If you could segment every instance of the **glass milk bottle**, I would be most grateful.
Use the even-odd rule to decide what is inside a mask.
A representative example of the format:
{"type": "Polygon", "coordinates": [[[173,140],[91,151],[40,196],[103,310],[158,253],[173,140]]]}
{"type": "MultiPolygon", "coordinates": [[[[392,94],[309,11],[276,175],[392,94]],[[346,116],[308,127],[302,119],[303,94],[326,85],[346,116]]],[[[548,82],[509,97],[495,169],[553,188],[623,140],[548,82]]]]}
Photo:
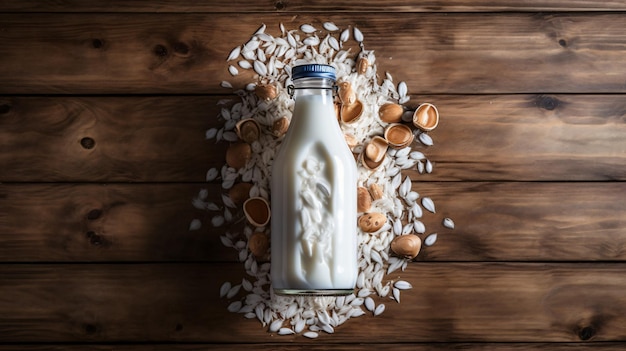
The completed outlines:
{"type": "Polygon", "coordinates": [[[328,65],[308,64],[293,67],[292,75],[295,106],[290,125],[272,166],[271,190],[271,283],[275,293],[285,295],[345,295],[353,292],[358,274],[357,257],[357,171],[355,161],[337,121],[333,98],[333,87],[336,79],[334,67],[328,65]]]}

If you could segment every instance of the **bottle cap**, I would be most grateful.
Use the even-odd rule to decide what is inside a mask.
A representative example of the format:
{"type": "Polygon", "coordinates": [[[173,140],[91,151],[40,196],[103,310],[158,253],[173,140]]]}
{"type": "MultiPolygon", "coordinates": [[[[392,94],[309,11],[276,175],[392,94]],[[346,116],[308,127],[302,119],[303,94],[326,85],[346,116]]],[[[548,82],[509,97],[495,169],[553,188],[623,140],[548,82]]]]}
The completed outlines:
{"type": "Polygon", "coordinates": [[[293,80],[301,78],[326,78],[335,81],[336,77],[335,68],[329,65],[321,64],[306,64],[293,67],[292,72],[292,78],[293,80]]]}

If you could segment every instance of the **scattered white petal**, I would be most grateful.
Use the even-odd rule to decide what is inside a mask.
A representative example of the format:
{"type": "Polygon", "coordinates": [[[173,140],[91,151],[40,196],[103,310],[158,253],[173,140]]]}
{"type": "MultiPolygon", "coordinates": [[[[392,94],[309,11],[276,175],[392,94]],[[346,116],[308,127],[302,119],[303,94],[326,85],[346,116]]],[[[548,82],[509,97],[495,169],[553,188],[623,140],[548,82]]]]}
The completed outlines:
{"type": "Polygon", "coordinates": [[[284,328],[280,328],[278,332],[279,335],[291,335],[295,334],[295,331],[289,328],[282,327],[284,328]]]}
{"type": "Polygon", "coordinates": [[[191,231],[199,230],[201,227],[201,221],[198,219],[193,219],[190,224],[189,229],[191,231]]]}
{"type": "Polygon", "coordinates": [[[228,309],[229,312],[233,312],[233,313],[237,312],[241,309],[242,305],[242,302],[240,301],[236,301],[229,304],[228,309]]]}
{"type": "Polygon", "coordinates": [[[233,60],[240,56],[241,48],[240,46],[233,48],[229,55],[227,59],[227,61],[233,60]]]}
{"type": "MultiPolygon", "coordinates": [[[[345,29],[341,34],[340,36],[340,40],[341,42],[345,42],[349,40],[350,33],[349,29],[345,29]]],[[[343,61],[342,59],[341,61],[343,61]]]]}
{"type": "Polygon", "coordinates": [[[422,199],[422,204],[425,209],[433,213],[435,213],[435,207],[434,203],[430,197],[425,197],[423,198],[422,199]]]}
{"type": "Polygon", "coordinates": [[[383,304],[379,304],[374,311],[374,315],[377,316],[383,313],[385,309],[385,305],[383,304]]]}
{"type": "Polygon", "coordinates": [[[399,280],[394,283],[394,287],[398,289],[403,290],[411,289],[412,287],[412,285],[408,282],[403,280],[399,280]]]}
{"type": "Polygon", "coordinates": [[[431,146],[434,144],[432,139],[429,135],[425,133],[421,133],[418,137],[421,143],[427,146],[431,146]]]}
{"type": "Polygon", "coordinates": [[[230,282],[227,282],[223,283],[220,289],[220,297],[222,297],[226,296],[226,295],[231,288],[231,284],[230,282]]]}
{"type": "Polygon", "coordinates": [[[238,75],[239,71],[238,70],[235,66],[231,65],[229,65],[228,69],[230,74],[233,76],[234,76],[238,75]]]}
{"type": "Polygon", "coordinates": [[[431,246],[436,242],[437,238],[437,233],[432,233],[434,234],[431,234],[425,238],[424,243],[427,246],[431,246]]]}
{"type": "Polygon", "coordinates": [[[316,28],[309,24],[304,24],[300,26],[300,30],[305,33],[310,34],[315,32],[316,30],[316,28]]]}
{"type": "Polygon", "coordinates": [[[205,136],[207,140],[214,138],[216,136],[218,128],[211,128],[207,130],[205,136]]]}
{"type": "Polygon", "coordinates": [[[332,22],[325,22],[323,25],[324,29],[325,29],[330,32],[339,30],[339,28],[332,22]]]}
{"type": "Polygon", "coordinates": [[[370,297],[368,297],[364,300],[364,304],[367,309],[368,310],[373,312],[375,308],[375,304],[374,300],[370,297]]]}
{"type": "Polygon", "coordinates": [[[221,87],[226,88],[233,88],[232,84],[230,82],[226,81],[222,81],[220,84],[221,87]]]}
{"type": "Polygon", "coordinates": [[[320,335],[316,332],[309,331],[304,333],[303,336],[308,338],[310,339],[314,339],[318,337],[320,335]]]}
{"type": "Polygon", "coordinates": [[[361,31],[356,27],[354,27],[354,39],[358,42],[362,42],[364,39],[364,37],[361,31]]]}
{"type": "Polygon", "coordinates": [[[406,83],[403,81],[402,81],[398,83],[398,93],[400,97],[404,97],[407,95],[408,89],[406,83]]]}
{"type": "Polygon", "coordinates": [[[455,227],[455,225],[452,219],[450,218],[444,218],[443,222],[443,226],[450,229],[454,229],[455,227]]]}

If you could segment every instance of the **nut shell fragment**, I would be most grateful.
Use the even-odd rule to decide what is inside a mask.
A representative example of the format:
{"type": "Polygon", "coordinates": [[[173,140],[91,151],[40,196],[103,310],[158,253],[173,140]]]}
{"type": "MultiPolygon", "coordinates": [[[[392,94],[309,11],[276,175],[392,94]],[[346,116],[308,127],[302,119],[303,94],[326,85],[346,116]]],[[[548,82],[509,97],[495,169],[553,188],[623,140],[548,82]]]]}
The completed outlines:
{"type": "Polygon", "coordinates": [[[259,227],[266,226],[270,219],[270,207],[268,201],[261,197],[252,197],[245,201],[243,206],[243,210],[246,217],[250,224],[259,227]]]}
{"type": "Polygon", "coordinates": [[[248,247],[251,253],[257,258],[265,256],[269,247],[269,236],[262,232],[254,232],[250,237],[248,241],[248,247]]]}
{"type": "Polygon", "coordinates": [[[358,74],[362,74],[361,75],[366,73],[368,68],[369,68],[369,62],[366,57],[360,56],[357,61],[356,68],[358,74]]]}
{"type": "Polygon", "coordinates": [[[234,143],[229,146],[226,152],[226,161],[227,165],[236,169],[239,169],[244,167],[250,158],[252,153],[250,145],[244,142],[237,142],[239,143],[234,143]]]}
{"type": "Polygon", "coordinates": [[[407,126],[403,124],[397,123],[393,123],[388,126],[385,130],[384,135],[390,146],[397,149],[403,148],[411,144],[414,138],[412,130],[407,126]]]}
{"type": "Polygon", "coordinates": [[[383,196],[383,191],[381,187],[378,184],[374,183],[369,186],[369,192],[373,200],[378,200],[382,198],[383,196]]]}
{"type": "Polygon", "coordinates": [[[379,109],[379,117],[383,122],[388,123],[397,123],[401,121],[404,112],[404,108],[401,105],[393,103],[386,103],[381,105],[379,109]]]}
{"type": "Polygon", "coordinates": [[[237,205],[243,204],[245,200],[249,198],[250,191],[253,185],[254,184],[243,182],[232,185],[234,186],[229,190],[228,194],[230,199],[237,205]]]}
{"type": "Polygon", "coordinates": [[[436,128],[438,124],[439,120],[439,113],[435,105],[428,103],[423,103],[416,109],[413,118],[413,122],[414,126],[424,131],[430,131],[436,128]]]}
{"type": "Polygon", "coordinates": [[[251,143],[259,139],[260,133],[260,125],[255,119],[251,118],[248,118],[241,120],[237,123],[235,128],[237,136],[242,140],[247,143],[251,143]]]}
{"type": "Polygon", "coordinates": [[[376,136],[366,145],[365,150],[362,154],[362,162],[365,168],[369,170],[375,170],[381,165],[384,160],[388,148],[388,144],[387,140],[380,136],[376,136]]]}
{"type": "Polygon", "coordinates": [[[357,122],[363,114],[364,107],[362,102],[357,99],[354,103],[350,104],[342,104],[341,109],[340,115],[341,121],[347,124],[351,124],[357,122]]]}
{"type": "Polygon", "coordinates": [[[284,135],[287,131],[289,127],[290,122],[288,118],[286,117],[282,117],[273,122],[272,127],[272,134],[277,137],[284,135]]]}
{"type": "Polygon", "coordinates": [[[412,234],[408,234],[395,237],[390,244],[391,250],[399,256],[408,259],[414,259],[418,254],[421,248],[421,239],[416,235],[412,234]]]}
{"type": "Polygon", "coordinates": [[[367,212],[371,208],[372,202],[372,198],[368,190],[364,187],[358,187],[357,190],[357,212],[361,213],[363,212],[367,212]]]}
{"type": "Polygon", "coordinates": [[[342,82],[338,84],[338,95],[340,99],[341,102],[345,105],[350,105],[356,102],[356,94],[354,91],[350,82],[342,82]]]}
{"type": "Polygon", "coordinates": [[[382,213],[376,212],[367,213],[359,217],[358,224],[359,228],[365,232],[372,233],[380,230],[387,220],[386,216],[382,213]]]}
{"type": "Polygon", "coordinates": [[[261,84],[256,86],[255,91],[256,94],[259,98],[267,101],[272,100],[277,97],[277,91],[276,87],[272,84],[261,84]]]}

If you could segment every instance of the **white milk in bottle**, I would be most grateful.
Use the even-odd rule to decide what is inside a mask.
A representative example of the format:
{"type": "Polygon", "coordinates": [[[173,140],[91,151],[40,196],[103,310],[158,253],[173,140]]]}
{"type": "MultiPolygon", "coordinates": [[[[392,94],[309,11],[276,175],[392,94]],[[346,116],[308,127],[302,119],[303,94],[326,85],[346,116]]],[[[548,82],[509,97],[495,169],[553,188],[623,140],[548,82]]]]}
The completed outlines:
{"type": "Polygon", "coordinates": [[[357,171],[355,161],[337,121],[333,98],[333,86],[336,80],[334,67],[328,65],[308,64],[293,67],[292,75],[295,106],[290,125],[272,166],[271,191],[271,282],[274,293],[286,295],[340,295],[353,293],[358,273],[357,258],[357,171]]]}

